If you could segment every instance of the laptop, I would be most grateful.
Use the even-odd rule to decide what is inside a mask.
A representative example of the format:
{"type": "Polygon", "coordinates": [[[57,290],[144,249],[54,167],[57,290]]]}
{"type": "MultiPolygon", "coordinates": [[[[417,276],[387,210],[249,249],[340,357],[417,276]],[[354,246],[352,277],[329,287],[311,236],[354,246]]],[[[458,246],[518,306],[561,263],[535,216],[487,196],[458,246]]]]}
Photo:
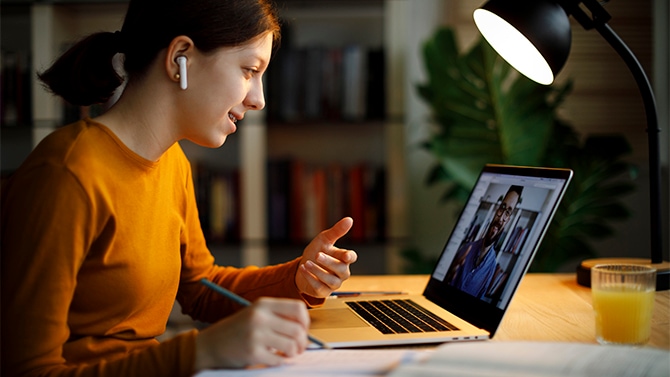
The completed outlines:
{"type": "Polygon", "coordinates": [[[311,321],[310,334],[334,348],[364,347],[483,340],[493,337],[512,299],[536,252],[572,177],[572,170],[565,169],[510,166],[489,164],[483,167],[464,207],[440,255],[423,293],[414,295],[406,294],[376,296],[368,295],[344,298],[328,298],[323,306],[310,310],[311,321]]]}

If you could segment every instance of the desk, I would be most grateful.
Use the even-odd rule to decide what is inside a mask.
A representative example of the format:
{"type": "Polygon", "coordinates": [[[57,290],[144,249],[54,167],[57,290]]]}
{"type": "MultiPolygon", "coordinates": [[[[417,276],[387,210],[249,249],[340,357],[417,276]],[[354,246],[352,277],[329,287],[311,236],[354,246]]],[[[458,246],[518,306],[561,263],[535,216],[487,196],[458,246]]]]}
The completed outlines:
{"type": "MultiPolygon", "coordinates": [[[[590,289],[577,284],[575,274],[549,274],[529,273],[523,279],[493,340],[523,340],[595,343],[595,322],[592,309],[590,289]]],[[[343,284],[341,290],[348,291],[382,290],[391,291],[402,291],[410,293],[422,293],[429,277],[428,275],[354,275],[343,284]]],[[[670,350],[670,291],[657,292],[652,323],[652,333],[649,345],[670,350]]]]}

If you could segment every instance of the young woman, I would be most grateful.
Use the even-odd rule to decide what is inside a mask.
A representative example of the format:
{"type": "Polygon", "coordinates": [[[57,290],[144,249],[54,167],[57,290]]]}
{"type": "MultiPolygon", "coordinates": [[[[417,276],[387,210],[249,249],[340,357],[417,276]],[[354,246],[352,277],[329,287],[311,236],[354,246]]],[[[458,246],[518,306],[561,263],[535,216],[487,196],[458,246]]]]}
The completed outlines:
{"type": "Polygon", "coordinates": [[[39,76],[53,93],[78,106],[105,102],[122,83],[126,85],[118,101],[103,115],[61,127],[46,138],[31,154],[2,190],[2,376],[189,376],[202,369],[243,367],[256,364],[275,365],[307,348],[308,306],[318,305],[350,275],[349,266],[357,257],[354,251],[336,248],[335,242],[350,230],[352,218],[345,218],[316,237],[296,260],[275,266],[238,268],[216,266],[207,248],[198,219],[190,165],[177,142],[185,139],[207,147],[220,147],[248,111],[264,108],[262,78],[280,34],[276,12],[268,0],[131,0],[121,31],[96,33],[81,41],[39,76]],[[184,333],[160,344],[155,338],[162,333],[176,297],[186,314],[212,325],[203,330],[184,333]],[[204,277],[254,302],[243,309],[199,283],[204,277]],[[121,52],[125,77],[116,74],[111,59],[121,52]]]}

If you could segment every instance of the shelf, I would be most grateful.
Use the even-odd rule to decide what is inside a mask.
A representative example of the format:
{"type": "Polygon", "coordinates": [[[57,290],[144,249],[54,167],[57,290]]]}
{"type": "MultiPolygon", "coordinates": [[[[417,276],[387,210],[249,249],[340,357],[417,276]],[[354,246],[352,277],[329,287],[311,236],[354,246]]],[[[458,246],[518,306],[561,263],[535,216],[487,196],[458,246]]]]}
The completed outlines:
{"type": "Polygon", "coordinates": [[[382,166],[386,165],[385,154],[384,131],[385,123],[381,121],[376,122],[354,123],[331,123],[323,124],[315,123],[270,125],[267,130],[268,158],[273,159],[292,157],[304,159],[318,165],[325,165],[336,162],[345,165],[351,165],[364,161],[376,166],[382,166]]]}

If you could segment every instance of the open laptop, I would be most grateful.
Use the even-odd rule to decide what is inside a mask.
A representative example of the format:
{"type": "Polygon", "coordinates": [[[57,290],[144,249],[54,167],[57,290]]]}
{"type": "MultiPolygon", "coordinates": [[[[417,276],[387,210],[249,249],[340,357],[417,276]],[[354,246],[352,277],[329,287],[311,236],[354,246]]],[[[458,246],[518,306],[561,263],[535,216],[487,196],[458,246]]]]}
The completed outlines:
{"type": "Polygon", "coordinates": [[[327,299],[324,306],[310,310],[311,321],[310,334],[334,348],[430,343],[489,339],[493,337],[522,278],[525,274],[572,177],[572,171],[568,169],[486,165],[481,172],[472,191],[440,256],[422,295],[400,295],[366,296],[327,299]]]}

